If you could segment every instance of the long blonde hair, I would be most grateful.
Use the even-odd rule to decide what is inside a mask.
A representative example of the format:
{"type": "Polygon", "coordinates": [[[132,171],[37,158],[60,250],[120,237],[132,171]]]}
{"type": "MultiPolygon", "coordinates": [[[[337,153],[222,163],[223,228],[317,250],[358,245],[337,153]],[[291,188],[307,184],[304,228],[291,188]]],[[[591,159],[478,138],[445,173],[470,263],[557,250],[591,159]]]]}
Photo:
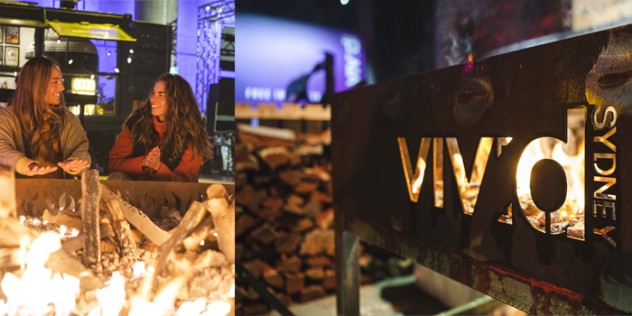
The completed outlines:
{"type": "Polygon", "coordinates": [[[34,57],[23,66],[18,75],[16,82],[16,89],[11,100],[11,104],[20,120],[20,125],[22,129],[27,156],[35,160],[40,154],[40,148],[45,150],[49,160],[53,162],[53,157],[60,152],[59,144],[61,137],[62,123],[65,118],[61,106],[63,106],[63,93],[60,106],[51,106],[47,102],[46,94],[53,68],[54,67],[60,68],[57,62],[47,57],[34,57]]]}

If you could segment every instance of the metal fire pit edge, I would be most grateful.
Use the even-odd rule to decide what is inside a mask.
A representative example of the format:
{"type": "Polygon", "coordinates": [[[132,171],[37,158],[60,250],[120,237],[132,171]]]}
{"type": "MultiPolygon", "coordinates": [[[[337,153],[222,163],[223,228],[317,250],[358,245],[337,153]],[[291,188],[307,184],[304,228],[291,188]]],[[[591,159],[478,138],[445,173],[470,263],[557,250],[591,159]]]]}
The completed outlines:
{"type": "MultiPolygon", "coordinates": [[[[178,210],[182,215],[186,212],[192,201],[203,201],[207,199],[206,190],[212,183],[169,182],[149,181],[103,180],[102,183],[115,193],[119,193],[124,200],[143,211],[152,218],[158,217],[163,208],[178,210]]],[[[79,211],[79,203],[82,193],[80,180],[62,179],[16,179],[16,203],[19,214],[26,214],[36,216],[40,216],[45,209],[58,210],[62,207],[67,208],[73,208],[79,211]]],[[[229,194],[234,194],[234,184],[219,183],[225,186],[229,194]]]]}

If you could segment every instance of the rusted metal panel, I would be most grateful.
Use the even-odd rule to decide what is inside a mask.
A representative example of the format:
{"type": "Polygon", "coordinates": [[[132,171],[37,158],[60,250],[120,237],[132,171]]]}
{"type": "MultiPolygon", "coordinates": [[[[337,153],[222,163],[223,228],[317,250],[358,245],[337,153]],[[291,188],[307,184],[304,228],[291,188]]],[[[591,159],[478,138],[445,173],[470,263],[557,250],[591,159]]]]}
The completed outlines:
{"type": "MultiPolygon", "coordinates": [[[[145,212],[151,217],[157,216],[163,207],[179,210],[182,215],[187,210],[192,201],[201,201],[206,200],[206,190],[212,183],[165,182],[153,181],[106,180],[101,182],[115,193],[120,193],[122,198],[145,212]]],[[[16,179],[16,203],[19,214],[41,215],[45,209],[57,210],[61,207],[73,207],[78,211],[81,197],[81,180],[53,179],[16,179]]],[[[234,194],[234,184],[224,184],[229,194],[234,194]]]]}
{"type": "Polygon", "coordinates": [[[621,298],[632,292],[630,256],[632,245],[631,199],[632,181],[632,103],[632,26],[625,26],[466,64],[408,77],[338,94],[333,100],[332,115],[334,200],[336,215],[344,217],[336,223],[338,233],[353,233],[361,239],[415,259],[420,263],[526,311],[543,314],[632,312],[632,305],[621,298]]]}
{"type": "MultiPolygon", "coordinates": [[[[453,248],[437,243],[420,240],[411,234],[405,233],[393,234],[392,228],[371,219],[354,215],[348,219],[345,230],[347,234],[356,233],[359,239],[412,259],[421,264],[464,284],[514,306],[531,314],[554,315],[581,315],[610,314],[618,310],[596,298],[567,289],[542,280],[537,280],[495,263],[482,262],[472,258],[453,248]]],[[[346,304],[347,298],[342,297],[337,304],[346,304]]],[[[348,269],[341,269],[343,275],[351,273],[348,269]]],[[[349,289],[349,284],[339,286],[349,289]]]]}

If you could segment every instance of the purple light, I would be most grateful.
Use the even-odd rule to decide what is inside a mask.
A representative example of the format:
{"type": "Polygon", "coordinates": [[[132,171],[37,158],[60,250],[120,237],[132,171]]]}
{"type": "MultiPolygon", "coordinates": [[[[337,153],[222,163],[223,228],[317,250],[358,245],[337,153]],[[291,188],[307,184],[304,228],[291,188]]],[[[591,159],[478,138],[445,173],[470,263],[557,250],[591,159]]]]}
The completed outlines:
{"type": "MultiPolygon", "coordinates": [[[[353,33],[284,20],[238,13],[236,19],[236,63],[235,102],[284,102],[287,86],[295,79],[312,71],[316,65],[324,61],[326,51],[334,55],[334,91],[339,92],[349,89],[364,79],[365,64],[363,43],[357,35],[353,33]]],[[[309,77],[307,85],[308,94],[311,102],[319,102],[325,90],[325,70],[318,70],[309,77]]]]}

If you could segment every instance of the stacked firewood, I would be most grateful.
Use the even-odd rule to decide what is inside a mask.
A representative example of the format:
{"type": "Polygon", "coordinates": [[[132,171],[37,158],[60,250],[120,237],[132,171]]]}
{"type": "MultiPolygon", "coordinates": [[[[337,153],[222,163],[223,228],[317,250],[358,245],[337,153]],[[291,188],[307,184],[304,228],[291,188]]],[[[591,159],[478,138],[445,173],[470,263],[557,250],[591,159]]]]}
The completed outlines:
{"type": "MultiPolygon", "coordinates": [[[[334,238],[334,214],[332,196],[331,161],[329,152],[331,140],[329,130],[309,134],[299,133],[286,129],[240,125],[238,131],[238,142],[236,148],[236,191],[237,196],[236,227],[237,259],[250,273],[277,301],[286,306],[311,300],[333,294],[336,286],[334,262],[335,243],[334,238]]],[[[256,284],[238,280],[237,287],[238,303],[237,312],[245,315],[266,314],[271,306],[256,288],[256,284]]],[[[374,266],[379,261],[363,252],[361,262],[365,267],[374,266]]],[[[368,282],[376,280],[366,272],[361,280],[368,282]]],[[[412,264],[408,263],[403,269],[412,270],[412,264]]],[[[398,260],[395,265],[401,266],[402,261],[398,260]]]]}
{"type": "Polygon", "coordinates": [[[73,314],[82,315],[94,313],[99,308],[98,291],[108,284],[115,273],[122,276],[125,280],[121,295],[127,299],[119,314],[138,313],[145,305],[158,303],[166,308],[161,313],[174,314],[183,303],[199,299],[228,301],[234,305],[234,221],[235,205],[233,199],[222,185],[213,184],[208,187],[206,200],[202,202],[193,201],[183,217],[175,209],[171,214],[176,225],[172,230],[156,225],[161,222],[150,218],[142,211],[124,200],[99,181],[97,170],[88,170],[82,174],[82,196],[80,202],[80,211],[75,211],[73,207],[45,210],[41,218],[20,215],[14,203],[3,210],[1,223],[4,236],[0,240],[0,252],[5,257],[1,265],[2,271],[14,271],[21,266],[19,254],[24,246],[46,231],[53,231],[61,235],[61,249],[50,254],[45,265],[56,273],[64,273],[75,277],[81,281],[81,291],[73,314]],[[139,273],[139,262],[146,268],[139,273]],[[143,303],[135,305],[132,300],[143,303]],[[165,295],[166,290],[174,295],[165,295]]]}

